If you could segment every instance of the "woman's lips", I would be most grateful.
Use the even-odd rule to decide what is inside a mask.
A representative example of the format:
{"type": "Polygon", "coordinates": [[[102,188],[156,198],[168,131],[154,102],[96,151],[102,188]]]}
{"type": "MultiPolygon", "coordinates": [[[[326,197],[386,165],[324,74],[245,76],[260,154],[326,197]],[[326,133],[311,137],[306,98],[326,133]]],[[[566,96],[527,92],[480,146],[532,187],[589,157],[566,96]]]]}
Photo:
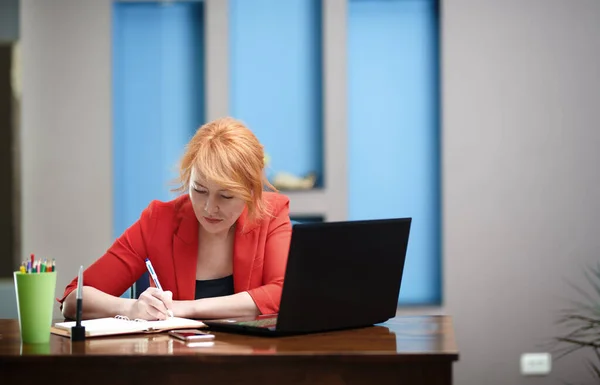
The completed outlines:
{"type": "Polygon", "coordinates": [[[220,222],[221,221],[223,220],[216,218],[214,218],[204,217],[204,218],[208,223],[215,224],[220,222]]]}

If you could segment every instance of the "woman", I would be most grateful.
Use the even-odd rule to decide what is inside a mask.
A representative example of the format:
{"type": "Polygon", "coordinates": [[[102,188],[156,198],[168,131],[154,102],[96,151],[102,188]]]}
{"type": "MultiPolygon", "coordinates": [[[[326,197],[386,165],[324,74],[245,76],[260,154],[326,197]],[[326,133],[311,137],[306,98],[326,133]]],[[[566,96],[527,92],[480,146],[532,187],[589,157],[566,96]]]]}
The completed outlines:
{"type": "MultiPolygon", "coordinates": [[[[199,129],[189,143],[181,162],[179,191],[188,193],[168,202],[153,201],[142,213],[140,219],[125,231],[104,254],[83,273],[83,318],[97,318],[124,315],[132,319],[165,319],[171,311],[175,317],[206,319],[278,313],[280,298],[291,235],[291,224],[289,216],[289,199],[277,192],[264,176],[264,154],[262,146],[252,132],[239,121],[229,118],[224,118],[206,124],[199,129]],[[163,290],[151,286],[136,299],[119,298],[146,270],[145,258],[151,261],[163,290]],[[276,192],[262,191],[265,185],[276,192]]],[[[75,318],[77,277],[66,288],[61,303],[63,315],[68,318],[75,318]]]]}

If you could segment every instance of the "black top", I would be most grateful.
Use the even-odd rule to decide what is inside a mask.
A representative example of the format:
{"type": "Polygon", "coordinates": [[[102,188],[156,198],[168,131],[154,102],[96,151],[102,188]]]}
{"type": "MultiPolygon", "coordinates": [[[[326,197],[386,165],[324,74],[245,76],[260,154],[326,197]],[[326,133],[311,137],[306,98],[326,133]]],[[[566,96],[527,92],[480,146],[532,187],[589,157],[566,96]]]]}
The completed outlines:
{"type": "Polygon", "coordinates": [[[234,294],[233,281],[233,274],[225,277],[216,279],[206,280],[196,280],[195,295],[195,299],[207,298],[214,297],[225,296],[234,294]]]}

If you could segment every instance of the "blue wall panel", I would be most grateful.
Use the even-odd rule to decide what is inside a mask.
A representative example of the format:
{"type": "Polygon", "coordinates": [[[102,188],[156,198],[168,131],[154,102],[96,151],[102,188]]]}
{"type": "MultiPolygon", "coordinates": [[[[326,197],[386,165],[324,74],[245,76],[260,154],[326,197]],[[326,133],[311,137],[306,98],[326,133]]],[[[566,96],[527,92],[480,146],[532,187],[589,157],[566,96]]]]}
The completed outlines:
{"type": "Polygon", "coordinates": [[[265,150],[271,157],[271,166],[267,176],[272,176],[275,172],[284,171],[300,175],[313,171],[322,179],[323,152],[322,147],[321,46],[321,0],[230,0],[230,57],[230,114],[248,124],[265,146],[265,150]]]}
{"type": "Polygon", "coordinates": [[[157,3],[115,3],[113,10],[113,100],[114,126],[113,144],[114,152],[114,237],[118,236],[140,216],[142,210],[154,199],[166,200],[175,197],[169,190],[174,186],[170,183],[177,175],[177,164],[187,141],[204,120],[203,79],[204,66],[203,51],[203,5],[199,3],[180,3],[169,5],[161,5],[157,3]]]}
{"type": "Polygon", "coordinates": [[[437,304],[441,302],[440,165],[439,141],[438,22],[437,2],[425,0],[356,0],[349,3],[349,53],[349,215],[351,219],[383,218],[410,216],[413,221],[399,304],[437,304]]]}

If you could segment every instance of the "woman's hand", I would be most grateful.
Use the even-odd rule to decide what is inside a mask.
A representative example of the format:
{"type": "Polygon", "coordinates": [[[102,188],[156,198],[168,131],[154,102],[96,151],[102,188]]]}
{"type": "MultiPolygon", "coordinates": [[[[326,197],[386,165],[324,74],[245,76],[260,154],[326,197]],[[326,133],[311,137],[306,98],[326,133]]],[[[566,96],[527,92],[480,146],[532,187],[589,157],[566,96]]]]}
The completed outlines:
{"type": "Polygon", "coordinates": [[[249,316],[255,316],[261,313],[248,292],[241,292],[236,294],[221,297],[205,298],[194,300],[183,300],[173,301],[173,312],[176,317],[196,319],[210,319],[234,317],[249,316]]]}
{"type": "Polygon", "coordinates": [[[130,319],[163,320],[168,318],[168,311],[172,309],[173,305],[172,296],[172,292],[168,291],[162,291],[153,287],[148,287],[139,297],[136,301],[131,304],[127,315],[130,319]]]}

